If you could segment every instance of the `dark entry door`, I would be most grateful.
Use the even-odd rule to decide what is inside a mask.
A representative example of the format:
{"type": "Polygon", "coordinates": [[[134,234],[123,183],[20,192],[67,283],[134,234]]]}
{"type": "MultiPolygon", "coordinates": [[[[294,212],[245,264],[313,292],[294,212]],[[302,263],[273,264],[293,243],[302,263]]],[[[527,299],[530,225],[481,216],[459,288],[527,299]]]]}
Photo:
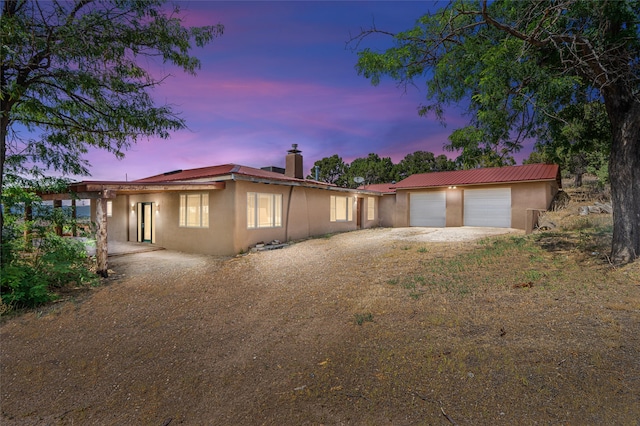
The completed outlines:
{"type": "Polygon", "coordinates": [[[137,213],[138,219],[138,236],[137,241],[140,242],[152,243],[153,239],[153,203],[138,203],[137,213]]]}

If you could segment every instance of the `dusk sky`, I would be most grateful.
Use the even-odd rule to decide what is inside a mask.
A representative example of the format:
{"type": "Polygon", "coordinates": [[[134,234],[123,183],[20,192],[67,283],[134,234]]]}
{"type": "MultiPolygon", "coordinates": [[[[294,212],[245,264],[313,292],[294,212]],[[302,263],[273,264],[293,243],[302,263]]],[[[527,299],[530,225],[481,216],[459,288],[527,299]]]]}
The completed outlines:
{"type": "MultiPolygon", "coordinates": [[[[86,157],[91,164],[92,177],[79,177],[85,180],[133,180],[173,170],[232,163],[255,167],[274,166],[284,167],[285,152],[296,142],[302,152],[306,174],[317,160],[337,153],[346,163],[372,153],[391,158],[395,164],[409,153],[420,150],[441,154],[450,132],[468,122],[459,112],[450,111],[445,128],[433,117],[418,117],[417,108],[424,99],[424,90],[420,85],[404,90],[388,79],[376,87],[355,71],[356,53],[346,45],[349,39],[374,23],[380,30],[397,31],[411,27],[419,16],[446,4],[426,1],[342,1],[332,2],[284,1],[245,2],[192,1],[179,3],[184,7],[188,25],[205,25],[221,23],[225,26],[225,34],[202,49],[192,51],[202,60],[202,68],[195,77],[167,67],[162,72],[174,75],[152,93],[158,102],[172,104],[186,120],[189,129],[173,133],[169,139],[143,140],[130,149],[123,160],[117,160],[109,153],[91,150],[86,157]]],[[[371,37],[361,46],[382,49],[390,44],[387,37],[371,37]]],[[[458,154],[446,153],[453,159],[458,154]]]]}

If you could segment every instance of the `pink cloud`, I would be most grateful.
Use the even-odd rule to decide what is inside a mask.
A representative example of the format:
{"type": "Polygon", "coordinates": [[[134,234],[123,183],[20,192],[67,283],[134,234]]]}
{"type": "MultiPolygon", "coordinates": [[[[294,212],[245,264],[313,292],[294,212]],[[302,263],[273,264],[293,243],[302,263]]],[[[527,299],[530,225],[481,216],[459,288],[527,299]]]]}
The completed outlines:
{"type": "MultiPolygon", "coordinates": [[[[91,151],[88,156],[95,179],[136,179],[170,170],[228,163],[237,163],[255,167],[284,165],[284,156],[292,143],[298,143],[303,153],[307,170],[320,158],[337,154],[348,162],[373,152],[397,162],[407,154],[419,150],[430,151],[439,156],[452,130],[466,124],[468,120],[452,107],[447,113],[447,127],[443,128],[433,117],[418,117],[417,108],[424,100],[424,92],[410,87],[405,94],[389,80],[376,87],[353,70],[358,56],[344,46],[350,35],[371,24],[375,18],[377,27],[395,30],[409,28],[428,6],[420,2],[406,2],[400,7],[391,2],[206,2],[188,2],[188,11],[182,13],[189,25],[200,26],[221,23],[225,25],[225,33],[203,49],[193,50],[204,65],[194,78],[170,66],[149,61],[148,66],[156,76],[173,75],[152,93],[159,104],[172,104],[187,122],[189,129],[174,133],[169,140],[142,141],[132,148],[120,162],[105,152],[91,151]]],[[[388,45],[389,39],[376,39],[371,41],[373,48],[388,45]]],[[[444,153],[453,158],[456,153],[444,153]]]]}

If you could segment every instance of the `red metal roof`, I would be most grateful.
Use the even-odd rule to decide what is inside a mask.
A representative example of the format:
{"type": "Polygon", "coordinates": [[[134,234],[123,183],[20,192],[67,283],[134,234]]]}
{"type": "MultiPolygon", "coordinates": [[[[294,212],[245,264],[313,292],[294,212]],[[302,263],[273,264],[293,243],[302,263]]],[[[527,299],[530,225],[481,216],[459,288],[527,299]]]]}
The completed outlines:
{"type": "Polygon", "coordinates": [[[140,183],[153,183],[179,181],[188,181],[200,179],[214,178],[232,174],[241,175],[258,178],[286,181],[303,181],[303,180],[285,176],[285,175],[278,173],[250,167],[233,164],[222,165],[184,170],[177,170],[137,180],[133,182],[140,183]]]}
{"type": "Polygon", "coordinates": [[[388,183],[384,183],[386,184],[376,184],[362,185],[357,188],[357,189],[361,190],[365,190],[378,192],[383,193],[393,193],[395,192],[396,184],[388,183]]]}
{"type": "Polygon", "coordinates": [[[438,187],[458,185],[470,185],[500,183],[534,181],[556,180],[560,184],[559,166],[547,164],[526,164],[528,165],[487,168],[417,174],[410,176],[396,184],[395,188],[400,189],[434,187],[438,187]]]}
{"type": "MultiPolygon", "coordinates": [[[[560,184],[559,166],[546,164],[530,164],[528,165],[464,170],[415,174],[395,184],[373,184],[359,187],[358,189],[386,193],[393,193],[397,189],[402,189],[449,186],[533,181],[556,180],[560,184]]],[[[209,178],[213,179],[217,177],[233,174],[256,178],[284,181],[292,181],[301,182],[305,180],[285,176],[279,173],[233,164],[220,165],[193,169],[173,171],[133,181],[137,183],[156,183],[200,180],[209,178]]],[[[329,186],[333,185],[322,183],[329,186]]]]}

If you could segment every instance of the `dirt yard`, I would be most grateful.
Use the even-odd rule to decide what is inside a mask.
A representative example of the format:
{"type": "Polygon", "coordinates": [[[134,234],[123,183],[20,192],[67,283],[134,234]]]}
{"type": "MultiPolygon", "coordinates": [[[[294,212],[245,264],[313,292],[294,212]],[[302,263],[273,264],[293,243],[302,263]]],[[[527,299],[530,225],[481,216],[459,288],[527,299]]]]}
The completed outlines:
{"type": "Polygon", "coordinates": [[[471,231],[446,238],[439,232],[413,229],[371,229],[306,241],[282,249],[227,259],[160,251],[111,258],[112,275],[104,285],[45,308],[5,319],[1,326],[1,425],[446,425],[517,425],[552,424],[575,425],[639,425],[640,415],[640,276],[638,264],[614,270],[576,234],[564,244],[551,244],[546,236],[524,238],[520,234],[470,241],[471,231]]]}

